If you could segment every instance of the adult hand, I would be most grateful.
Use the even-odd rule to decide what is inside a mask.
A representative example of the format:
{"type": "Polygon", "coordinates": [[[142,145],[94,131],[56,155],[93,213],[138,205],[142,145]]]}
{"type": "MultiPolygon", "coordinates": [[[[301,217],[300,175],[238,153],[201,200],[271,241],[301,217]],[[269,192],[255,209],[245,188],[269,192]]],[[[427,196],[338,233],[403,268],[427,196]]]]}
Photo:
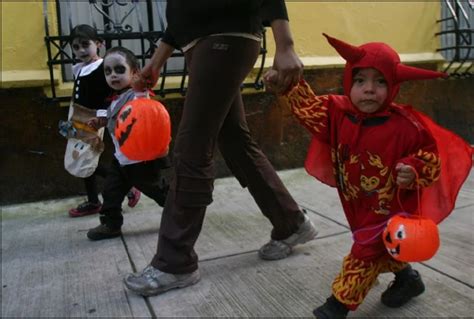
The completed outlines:
{"type": "Polygon", "coordinates": [[[164,42],[160,41],[153,55],[150,60],[140,72],[136,73],[132,79],[132,87],[136,92],[141,92],[154,87],[157,82],[159,78],[161,68],[170,56],[172,55],[174,48],[170,45],[164,42]]]}
{"type": "Polygon", "coordinates": [[[282,93],[297,85],[303,73],[303,64],[295,52],[292,38],[288,21],[279,19],[281,20],[274,20],[271,24],[276,46],[276,50],[274,59],[274,63],[272,68],[278,72],[278,76],[274,82],[274,88],[278,93],[282,93]]]}
{"type": "Polygon", "coordinates": [[[265,91],[273,93],[278,94],[277,88],[275,87],[277,82],[278,74],[277,70],[272,69],[268,69],[265,73],[262,78],[265,86],[265,91]]]}
{"type": "Polygon", "coordinates": [[[149,61],[144,68],[139,72],[135,73],[132,78],[132,87],[135,91],[139,92],[146,91],[146,90],[154,87],[158,80],[159,76],[159,69],[157,70],[149,61]]]}
{"type": "Polygon", "coordinates": [[[273,67],[278,73],[275,83],[275,88],[277,92],[282,93],[289,90],[298,84],[302,76],[303,72],[303,64],[297,55],[292,46],[290,47],[277,49],[275,55],[273,67]]]}
{"type": "Polygon", "coordinates": [[[405,188],[409,187],[414,181],[415,177],[414,167],[400,163],[396,165],[396,166],[397,175],[396,182],[401,188],[405,188]]]}

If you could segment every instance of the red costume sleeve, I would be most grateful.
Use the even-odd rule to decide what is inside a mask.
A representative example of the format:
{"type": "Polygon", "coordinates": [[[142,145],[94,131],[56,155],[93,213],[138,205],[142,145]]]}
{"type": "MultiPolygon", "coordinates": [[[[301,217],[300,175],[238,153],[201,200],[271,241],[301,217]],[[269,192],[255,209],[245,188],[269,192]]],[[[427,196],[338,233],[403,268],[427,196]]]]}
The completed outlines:
{"type": "Polygon", "coordinates": [[[328,96],[317,96],[305,80],[301,80],[300,83],[282,97],[290,107],[293,113],[299,121],[313,136],[307,155],[305,162],[305,168],[309,175],[313,176],[322,182],[332,187],[336,187],[335,174],[331,157],[331,148],[329,142],[328,113],[328,105],[329,101],[328,96]]]}

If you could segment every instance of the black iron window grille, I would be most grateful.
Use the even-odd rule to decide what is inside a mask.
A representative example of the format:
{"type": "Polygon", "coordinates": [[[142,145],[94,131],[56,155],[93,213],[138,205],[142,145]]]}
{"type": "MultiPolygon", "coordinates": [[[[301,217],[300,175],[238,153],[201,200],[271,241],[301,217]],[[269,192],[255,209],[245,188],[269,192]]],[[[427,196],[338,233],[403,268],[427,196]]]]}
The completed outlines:
{"type": "Polygon", "coordinates": [[[436,22],[441,24],[441,31],[435,34],[440,37],[441,46],[437,51],[441,53],[448,62],[444,70],[452,76],[459,77],[469,77],[473,75],[474,47],[473,39],[474,35],[473,25],[474,23],[474,1],[470,0],[442,0],[442,18],[436,22]]]}
{"type": "MultiPolygon", "coordinates": [[[[166,27],[165,8],[167,2],[160,0],[105,0],[69,1],[55,0],[57,25],[53,25],[48,10],[48,0],[43,0],[43,9],[45,29],[45,43],[47,51],[47,64],[49,69],[51,90],[51,99],[57,101],[68,101],[71,96],[59,96],[56,88],[55,67],[60,66],[62,81],[67,82],[73,80],[72,71],[72,65],[76,62],[68,41],[70,33],[74,26],[78,24],[88,24],[96,28],[99,34],[105,41],[105,50],[115,46],[123,46],[133,51],[143,66],[153,53],[157,42],[161,38],[166,27]]],[[[161,71],[160,79],[155,93],[163,97],[170,93],[177,93],[184,95],[186,91],[186,83],[187,71],[182,51],[176,50],[161,71]],[[178,77],[179,86],[166,85],[171,77],[178,77]]],[[[254,78],[242,84],[242,88],[262,89],[263,85],[261,78],[264,66],[266,54],[266,39],[264,33],[260,55],[259,66],[254,78]]]]}

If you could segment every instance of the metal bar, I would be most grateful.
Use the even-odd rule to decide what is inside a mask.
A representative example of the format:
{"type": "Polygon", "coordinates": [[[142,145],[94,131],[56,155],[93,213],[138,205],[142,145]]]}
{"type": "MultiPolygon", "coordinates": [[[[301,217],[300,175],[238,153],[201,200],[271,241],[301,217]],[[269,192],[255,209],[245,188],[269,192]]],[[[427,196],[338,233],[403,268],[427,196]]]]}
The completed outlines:
{"type": "Polygon", "coordinates": [[[461,28],[463,29],[453,30],[448,30],[442,31],[435,33],[435,37],[436,36],[447,34],[452,34],[458,32],[458,31],[464,33],[469,33],[474,34],[474,30],[472,29],[467,29],[461,28]]]}
{"type": "Polygon", "coordinates": [[[463,46],[455,46],[447,47],[436,49],[436,51],[442,51],[455,49],[459,48],[464,49],[469,49],[474,48],[474,46],[473,45],[467,46],[461,45],[463,46]]]}
{"type": "Polygon", "coordinates": [[[260,80],[261,75],[262,75],[265,63],[266,53],[267,53],[266,46],[266,31],[264,28],[262,36],[263,37],[262,42],[262,47],[260,53],[262,55],[260,67],[255,80],[254,84],[254,88],[257,89],[261,89],[263,88],[263,84],[260,80]]]}
{"type": "Polygon", "coordinates": [[[43,14],[45,29],[46,36],[44,38],[47,50],[48,59],[47,63],[49,71],[50,79],[50,83],[52,91],[52,94],[53,98],[56,98],[56,93],[54,81],[54,77],[53,66],[49,63],[52,59],[52,54],[50,45],[49,40],[49,33],[48,16],[48,12],[47,8],[48,2],[49,1],[45,0],[43,2],[43,14]]]}
{"type": "MultiPolygon", "coordinates": [[[[146,0],[146,2],[139,0],[90,0],[87,2],[91,19],[91,24],[97,29],[100,37],[104,39],[107,49],[115,45],[133,41],[137,52],[136,56],[144,66],[152,55],[157,41],[162,38],[165,30],[166,19],[164,15],[164,4],[158,0],[146,0]],[[136,16],[139,30],[134,31],[127,22],[131,19],[134,28],[136,16]],[[130,5],[134,6],[129,10],[125,9],[123,17],[121,8],[130,5]],[[101,20],[104,24],[104,30],[98,30],[101,20]],[[142,2],[146,9],[147,17],[141,6],[142,2]],[[148,29],[143,25],[145,17],[147,21],[148,29]],[[127,24],[124,28],[123,24],[127,24]]],[[[62,30],[65,16],[68,20],[67,24],[72,28],[72,23],[77,21],[77,16],[72,13],[73,2],[66,1],[69,10],[61,10],[64,1],[56,0],[56,4],[58,17],[60,34],[51,36],[48,23],[47,8],[48,0],[43,0],[45,27],[45,43],[48,54],[48,64],[50,75],[50,82],[52,93],[50,100],[59,101],[68,101],[70,97],[58,97],[55,85],[54,66],[61,65],[63,73],[66,66],[76,62],[67,47],[71,33],[67,34],[67,30],[62,30]]],[[[159,87],[156,91],[162,96],[172,93],[179,93],[184,96],[187,90],[186,85],[187,76],[186,63],[185,61],[182,69],[170,70],[170,64],[166,63],[161,71],[161,82],[159,87]],[[179,87],[165,88],[167,81],[171,77],[180,77],[179,87]]],[[[255,80],[241,86],[259,89],[263,87],[261,79],[266,59],[266,39],[264,34],[260,51],[261,63],[255,68],[258,68],[255,80]]],[[[183,52],[175,50],[171,57],[181,59],[185,56],[183,52]]]]}
{"type": "Polygon", "coordinates": [[[184,87],[187,74],[187,69],[186,60],[184,60],[184,62],[182,76],[180,88],[181,88],[181,95],[185,96],[186,88],[184,87]]]}

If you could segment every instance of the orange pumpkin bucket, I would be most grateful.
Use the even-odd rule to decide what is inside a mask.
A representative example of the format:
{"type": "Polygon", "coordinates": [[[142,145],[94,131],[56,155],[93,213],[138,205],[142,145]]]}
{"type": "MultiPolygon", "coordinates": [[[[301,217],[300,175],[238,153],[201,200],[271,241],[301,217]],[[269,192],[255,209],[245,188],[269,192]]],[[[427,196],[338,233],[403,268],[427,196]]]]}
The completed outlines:
{"type": "Polygon", "coordinates": [[[383,233],[383,240],[388,252],[394,259],[405,262],[414,262],[425,261],[433,257],[439,248],[440,243],[438,229],[437,225],[430,219],[419,217],[421,216],[397,215],[390,219],[383,233]]]}
{"type": "Polygon", "coordinates": [[[167,155],[169,144],[171,140],[171,127],[169,114],[164,106],[159,102],[155,100],[146,98],[138,98],[124,105],[118,115],[114,134],[118,141],[121,152],[130,159],[142,161],[152,160],[167,155]]]}
{"type": "MultiPolygon", "coordinates": [[[[398,214],[388,219],[387,226],[382,233],[384,244],[388,252],[394,259],[405,262],[418,262],[428,260],[434,256],[440,246],[440,242],[438,228],[435,222],[431,219],[422,217],[422,212],[420,196],[420,189],[417,187],[418,212],[412,215],[405,213],[398,214]]],[[[397,197],[400,207],[403,207],[400,198],[400,188],[397,191],[397,197]]],[[[414,170],[417,182],[419,178],[416,171],[414,170]]]]}

